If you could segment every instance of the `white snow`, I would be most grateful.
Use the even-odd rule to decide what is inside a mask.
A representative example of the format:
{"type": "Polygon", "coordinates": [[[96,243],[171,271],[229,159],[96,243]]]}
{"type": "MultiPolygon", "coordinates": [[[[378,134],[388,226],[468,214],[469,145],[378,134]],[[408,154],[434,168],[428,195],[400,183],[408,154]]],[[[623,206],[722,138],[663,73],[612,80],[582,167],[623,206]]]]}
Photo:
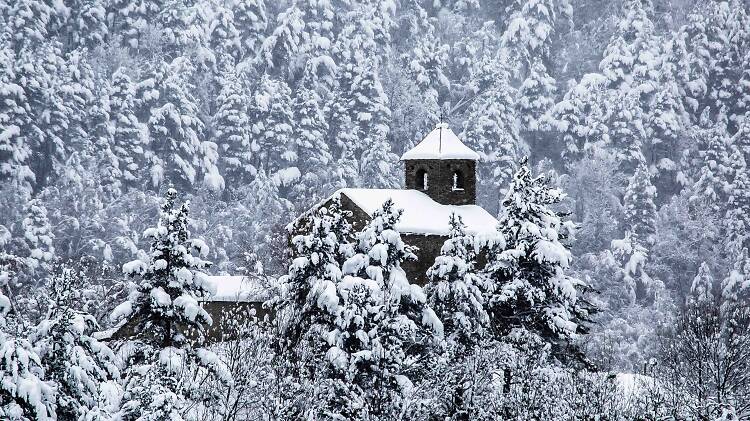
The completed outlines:
{"type": "Polygon", "coordinates": [[[256,302],[265,301],[268,297],[268,290],[251,279],[245,276],[221,275],[223,276],[208,276],[208,280],[216,287],[216,293],[208,297],[200,299],[204,301],[217,302],[256,302]]]}
{"type": "Polygon", "coordinates": [[[413,148],[402,155],[401,160],[433,159],[452,160],[458,159],[479,160],[479,155],[460,141],[453,131],[444,123],[440,123],[418,144],[413,148]]]}
{"type": "Polygon", "coordinates": [[[466,226],[466,233],[471,234],[478,234],[494,232],[498,221],[482,207],[475,205],[444,205],[436,202],[424,193],[416,190],[386,189],[363,189],[345,188],[336,192],[334,196],[341,194],[346,196],[371,217],[376,210],[380,209],[385,201],[392,199],[396,208],[403,209],[403,214],[395,229],[402,233],[407,233],[441,235],[448,235],[450,231],[449,220],[451,213],[455,213],[461,217],[466,226]]]}

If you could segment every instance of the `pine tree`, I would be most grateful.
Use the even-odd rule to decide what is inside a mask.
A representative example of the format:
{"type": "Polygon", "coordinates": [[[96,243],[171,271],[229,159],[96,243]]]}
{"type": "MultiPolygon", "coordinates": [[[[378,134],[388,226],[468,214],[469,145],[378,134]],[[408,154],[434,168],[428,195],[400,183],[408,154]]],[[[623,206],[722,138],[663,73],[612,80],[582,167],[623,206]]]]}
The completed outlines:
{"type": "Polygon", "coordinates": [[[536,131],[541,128],[540,120],[554,105],[555,85],[555,81],[548,73],[546,68],[541,60],[534,60],[531,66],[529,75],[524,81],[518,91],[517,109],[522,131],[527,133],[536,131]]]}
{"type": "Polygon", "coordinates": [[[265,8],[265,0],[235,0],[233,3],[233,9],[235,21],[235,26],[239,31],[242,44],[244,57],[255,58],[263,41],[263,35],[266,29],[268,23],[265,8]]]}
{"type": "Polygon", "coordinates": [[[477,254],[473,249],[473,238],[464,233],[465,226],[460,217],[452,213],[449,221],[451,228],[450,235],[441,248],[440,255],[436,257],[435,262],[427,271],[429,282],[425,289],[429,305],[443,323],[445,339],[449,344],[458,348],[456,353],[469,352],[480,343],[489,319],[484,307],[484,293],[487,289],[485,281],[475,270],[477,254]]]}
{"type": "Polygon", "coordinates": [[[214,52],[221,56],[227,55],[234,58],[235,62],[242,54],[242,46],[239,32],[235,24],[235,19],[231,10],[224,7],[219,7],[209,25],[208,31],[209,43],[214,52]]]}
{"type": "Polygon", "coordinates": [[[736,253],[745,248],[750,248],[750,175],[745,167],[744,170],[737,173],[729,189],[728,201],[727,206],[728,208],[725,220],[726,224],[727,247],[731,252],[736,253]]]}
{"type": "Polygon", "coordinates": [[[265,74],[261,79],[249,108],[249,115],[253,123],[251,127],[252,135],[252,143],[250,149],[253,153],[253,164],[256,169],[263,169],[271,178],[286,168],[296,166],[298,156],[295,149],[293,135],[294,123],[290,88],[284,81],[274,79],[265,74]]]}
{"type": "Polygon", "coordinates": [[[519,135],[516,122],[515,97],[515,90],[510,86],[507,73],[499,69],[493,69],[497,76],[495,84],[475,100],[468,111],[468,116],[463,128],[462,139],[480,155],[480,161],[477,179],[480,191],[486,192],[479,197],[478,202],[489,208],[490,213],[498,210],[498,203],[492,203],[491,198],[494,192],[505,190],[510,182],[518,161],[522,155],[527,151],[527,147],[519,135]]]}
{"type": "Polygon", "coordinates": [[[70,26],[71,37],[74,45],[81,47],[87,47],[93,49],[103,44],[108,37],[109,33],[107,26],[107,11],[104,3],[100,0],[81,0],[74,3],[71,11],[70,26]]]}
{"type": "Polygon", "coordinates": [[[551,209],[563,199],[562,192],[549,186],[544,176],[532,177],[526,163],[522,162],[504,199],[497,229],[505,240],[492,245],[484,271],[493,285],[487,296],[486,306],[490,319],[489,332],[498,339],[521,335],[526,331],[552,346],[552,351],[561,361],[574,363],[586,359],[569,341],[588,331],[587,322],[593,310],[586,297],[587,285],[582,281],[564,274],[571,262],[571,254],[564,242],[569,236],[573,228],[572,223],[563,219],[563,215],[551,209]]]}
{"type": "Polygon", "coordinates": [[[3,294],[11,274],[6,265],[6,257],[3,252],[0,256],[0,353],[3,357],[0,361],[0,415],[3,419],[25,421],[50,421],[56,419],[55,408],[55,393],[53,385],[43,379],[44,369],[36,352],[32,346],[27,340],[17,337],[9,332],[6,318],[12,309],[11,300],[3,294]]]}
{"type": "Polygon", "coordinates": [[[703,262],[699,268],[698,272],[692,283],[690,290],[690,294],[688,297],[688,305],[695,305],[706,304],[713,305],[715,302],[714,290],[715,286],[715,282],[710,269],[706,262],[703,262]]]}
{"type": "Polygon", "coordinates": [[[612,98],[613,108],[610,114],[609,125],[609,146],[619,162],[619,171],[627,175],[634,174],[638,166],[644,159],[642,150],[645,136],[643,129],[643,117],[638,96],[631,93],[621,93],[615,91],[611,92],[619,98],[612,98]]]}
{"type": "Polygon", "coordinates": [[[594,155],[596,150],[601,148],[608,130],[606,122],[606,110],[601,102],[601,98],[606,98],[606,89],[607,79],[599,74],[587,74],[577,83],[569,87],[562,101],[556,103],[550,112],[550,118],[546,123],[561,134],[561,154],[564,164],[569,167],[586,155],[594,155]]]}
{"type": "Polygon", "coordinates": [[[686,122],[684,106],[679,91],[679,86],[673,75],[675,71],[669,63],[663,63],[659,80],[660,89],[654,94],[644,119],[645,141],[643,148],[643,152],[651,171],[654,175],[654,184],[659,192],[670,193],[678,190],[678,179],[680,146],[680,141],[686,122]]]}
{"type": "Polygon", "coordinates": [[[377,50],[376,34],[366,29],[372,27],[376,13],[368,8],[369,12],[361,11],[354,14],[351,22],[344,27],[336,45],[337,59],[340,66],[338,79],[339,91],[334,94],[335,101],[341,104],[332,105],[335,114],[331,119],[330,126],[338,131],[332,135],[340,152],[337,158],[345,164],[357,169],[350,172],[357,178],[346,181],[354,185],[376,187],[392,187],[396,184],[394,171],[397,158],[391,151],[388,137],[391,114],[383,88],[379,72],[379,60],[373,55],[377,50]],[[339,111],[350,115],[340,116],[339,111]]]}
{"type": "Polygon", "coordinates": [[[343,264],[344,278],[340,285],[344,309],[337,322],[338,328],[332,333],[333,345],[328,352],[335,365],[345,372],[349,371],[351,382],[367,392],[365,399],[369,414],[378,417],[389,417],[399,413],[404,403],[404,394],[419,372],[419,361],[429,356],[435,344],[435,337],[442,335],[443,327],[433,311],[426,304],[426,296],[418,285],[410,284],[401,266],[404,261],[414,258],[411,247],[405,244],[394,227],[400,218],[402,211],[394,209],[394,203],[389,200],[373,215],[373,219],[356,235],[355,254],[343,264]],[[408,377],[406,371],[407,367],[412,376],[408,377]],[[409,367],[410,360],[416,364],[409,367]]]}
{"type": "Polygon", "coordinates": [[[241,185],[248,181],[255,174],[256,169],[253,165],[253,155],[258,150],[251,145],[250,122],[246,110],[249,100],[245,93],[245,88],[236,72],[230,70],[221,76],[221,87],[217,100],[218,109],[213,119],[214,138],[219,147],[220,153],[219,165],[222,173],[231,180],[230,184],[237,184],[241,185]]]}
{"type": "Polygon", "coordinates": [[[149,77],[136,86],[136,105],[140,113],[139,119],[146,122],[149,136],[150,152],[147,156],[150,162],[151,185],[160,186],[166,181],[175,185],[186,187],[193,187],[200,172],[207,176],[215,167],[215,157],[210,155],[210,142],[203,141],[204,125],[200,119],[197,102],[191,91],[193,87],[189,82],[188,76],[192,71],[192,64],[179,58],[169,65],[163,63],[152,72],[149,77]]]}
{"type": "Polygon", "coordinates": [[[114,0],[112,5],[115,31],[121,34],[123,43],[131,48],[136,49],[141,45],[143,32],[147,30],[149,26],[153,24],[156,18],[161,13],[161,2],[158,0],[114,0]]]}
{"type": "Polygon", "coordinates": [[[29,116],[25,94],[22,86],[17,83],[17,77],[14,66],[15,54],[8,46],[4,38],[0,43],[0,96],[0,103],[4,104],[0,111],[0,181],[13,183],[27,192],[31,192],[31,184],[34,180],[34,175],[29,167],[29,159],[31,155],[31,146],[29,140],[22,130],[28,123],[29,116]]]}
{"type": "Polygon", "coordinates": [[[78,275],[65,267],[61,274],[54,276],[50,285],[51,295],[53,301],[50,313],[35,329],[31,336],[35,347],[38,351],[47,379],[55,385],[56,409],[58,420],[76,420],[88,415],[99,406],[102,383],[108,380],[119,380],[119,371],[115,364],[115,355],[109,347],[91,336],[98,326],[93,316],[73,309],[73,291],[76,286],[78,275]]]}
{"type": "Polygon", "coordinates": [[[190,238],[187,223],[189,208],[187,203],[177,206],[177,190],[169,189],[161,209],[158,226],[145,231],[145,236],[151,239],[151,250],[146,259],[132,261],[123,266],[124,273],[140,279],[138,287],[125,303],[120,304],[119,316],[137,319],[137,324],[134,333],[146,343],[162,347],[183,347],[188,343],[186,332],[193,329],[200,339],[207,326],[211,324],[211,318],[205,310],[199,307],[197,300],[212,294],[212,287],[204,271],[210,263],[202,259],[208,252],[207,247],[202,240],[190,238]]]}
{"type": "Polygon", "coordinates": [[[259,52],[258,58],[266,67],[267,73],[289,75],[292,71],[291,66],[296,62],[301,50],[303,43],[303,29],[305,24],[302,18],[302,12],[295,3],[287,9],[283,11],[277,16],[275,29],[264,39],[259,52]]]}
{"type": "Polygon", "coordinates": [[[696,202],[702,202],[707,204],[717,211],[725,210],[730,179],[731,166],[729,160],[726,128],[720,123],[708,127],[709,121],[706,116],[709,112],[707,108],[703,116],[702,129],[697,133],[700,141],[705,142],[705,149],[698,151],[703,162],[698,174],[698,178],[693,187],[694,191],[691,201],[696,202]]]}
{"type": "Polygon", "coordinates": [[[514,50],[525,70],[521,73],[526,77],[530,76],[529,72],[536,58],[546,62],[550,57],[550,50],[558,18],[567,17],[569,20],[572,16],[572,8],[568,0],[559,1],[547,0],[521,0],[515,1],[510,10],[514,10],[510,16],[508,25],[502,36],[503,45],[514,50]]]}
{"type": "Polygon", "coordinates": [[[296,92],[293,105],[295,122],[293,136],[297,145],[298,165],[302,174],[301,183],[295,187],[294,197],[309,198],[314,201],[319,199],[320,190],[327,190],[327,184],[332,177],[330,173],[333,169],[333,159],[325,138],[329,128],[323,108],[322,100],[316,91],[305,86],[300,86],[296,92]]]}
{"type": "Polygon", "coordinates": [[[21,0],[13,3],[9,11],[8,25],[9,33],[12,38],[12,44],[17,53],[23,50],[31,50],[46,41],[48,35],[47,26],[51,18],[53,12],[51,7],[45,1],[39,0],[21,0]]]}
{"type": "Polygon", "coordinates": [[[654,25],[649,15],[653,13],[653,6],[650,0],[628,0],[625,5],[625,16],[618,24],[617,29],[605,51],[599,66],[600,70],[609,81],[612,88],[639,89],[640,84],[654,80],[654,58],[660,54],[654,34],[654,25]]]}
{"type": "Polygon", "coordinates": [[[129,77],[123,68],[119,68],[112,76],[112,86],[109,96],[110,116],[112,131],[112,143],[111,147],[116,164],[117,171],[122,178],[126,186],[134,187],[139,186],[142,180],[141,169],[144,164],[144,132],[145,128],[139,122],[135,114],[135,93],[134,86],[129,77]]]}
{"type": "Polygon", "coordinates": [[[657,210],[654,201],[656,194],[656,190],[651,181],[651,176],[645,163],[641,162],[637,168],[635,173],[629,180],[623,201],[624,203],[624,210],[623,229],[631,233],[633,241],[645,247],[649,248],[656,242],[656,218],[657,210]]]}
{"type": "Polygon", "coordinates": [[[208,248],[202,240],[190,238],[188,227],[189,208],[187,203],[177,206],[177,190],[169,189],[161,209],[158,226],[145,230],[144,235],[152,240],[149,255],[123,265],[123,272],[139,279],[138,285],[126,301],[116,307],[111,316],[114,320],[127,317],[133,320],[133,343],[123,350],[128,351],[129,367],[125,374],[125,394],[121,410],[125,416],[147,420],[168,419],[181,419],[186,396],[197,391],[193,382],[179,377],[193,366],[200,367],[226,384],[231,383],[231,376],[224,365],[213,352],[201,347],[206,329],[212,322],[211,316],[199,304],[198,299],[210,296],[214,288],[204,271],[210,263],[202,259],[208,254],[208,248]]]}
{"type": "Polygon", "coordinates": [[[23,235],[29,255],[27,259],[27,264],[32,271],[39,271],[43,273],[49,272],[51,263],[55,257],[55,250],[53,244],[54,237],[47,215],[47,210],[39,199],[33,199],[27,203],[25,210],[26,215],[21,224],[23,235]]]}
{"type": "MultiPolygon", "coordinates": [[[[296,222],[292,230],[299,233],[292,238],[293,255],[288,274],[282,278],[283,294],[274,305],[277,314],[285,314],[280,336],[280,358],[292,363],[290,375],[295,377],[297,383],[316,385],[331,377],[327,365],[328,336],[336,327],[335,322],[341,310],[337,288],[342,279],[341,264],[354,253],[351,242],[351,226],[346,220],[350,215],[340,209],[340,202],[337,197],[326,207],[321,207],[312,215],[296,222]]],[[[287,415],[293,412],[295,408],[286,408],[287,415]]]]}

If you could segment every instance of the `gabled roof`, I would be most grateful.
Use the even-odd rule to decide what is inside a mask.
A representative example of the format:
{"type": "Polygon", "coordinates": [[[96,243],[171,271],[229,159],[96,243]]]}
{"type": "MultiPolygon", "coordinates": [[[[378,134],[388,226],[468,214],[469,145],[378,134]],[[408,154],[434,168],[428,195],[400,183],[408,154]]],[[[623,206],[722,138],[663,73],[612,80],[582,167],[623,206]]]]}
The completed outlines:
{"type": "Polygon", "coordinates": [[[468,160],[479,160],[479,155],[460,141],[459,139],[446,123],[440,123],[418,144],[413,148],[402,155],[401,160],[435,159],[446,160],[455,160],[459,159],[468,160]]]}
{"type": "Polygon", "coordinates": [[[216,293],[208,297],[201,299],[202,301],[213,302],[261,302],[267,300],[269,297],[268,291],[262,286],[248,277],[244,276],[221,275],[219,276],[208,276],[209,280],[216,286],[216,293]]]}
{"type": "Polygon", "coordinates": [[[371,217],[376,210],[380,209],[385,201],[392,199],[396,208],[403,209],[403,213],[399,222],[395,227],[399,232],[432,235],[448,235],[450,231],[449,220],[451,213],[455,213],[461,217],[466,227],[467,234],[479,234],[494,233],[497,225],[497,220],[483,208],[477,205],[446,205],[436,202],[423,192],[416,190],[386,189],[367,189],[345,188],[336,192],[334,196],[342,194],[346,196],[356,205],[371,217]]]}

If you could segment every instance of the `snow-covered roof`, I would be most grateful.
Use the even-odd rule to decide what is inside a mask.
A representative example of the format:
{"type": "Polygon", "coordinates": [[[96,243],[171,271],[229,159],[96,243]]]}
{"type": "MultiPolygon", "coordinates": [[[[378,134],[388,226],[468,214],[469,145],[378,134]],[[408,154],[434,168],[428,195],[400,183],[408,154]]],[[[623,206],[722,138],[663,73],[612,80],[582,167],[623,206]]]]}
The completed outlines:
{"type": "Polygon", "coordinates": [[[464,159],[473,160],[479,160],[479,155],[460,141],[459,139],[446,123],[440,123],[418,144],[413,148],[403,154],[401,160],[433,159],[448,160],[464,159]]]}
{"type": "Polygon", "coordinates": [[[268,293],[266,289],[246,276],[239,276],[224,275],[220,276],[208,276],[209,280],[216,286],[216,293],[210,297],[204,299],[204,301],[215,302],[254,302],[265,301],[268,297],[268,293]]]}
{"type": "Polygon", "coordinates": [[[426,194],[417,190],[385,189],[368,189],[347,188],[339,190],[336,194],[344,194],[360,208],[370,216],[381,207],[385,200],[392,199],[396,208],[404,209],[399,223],[395,226],[397,230],[404,233],[443,235],[448,235],[450,231],[449,220],[451,213],[455,213],[461,217],[466,227],[466,232],[470,234],[480,234],[494,232],[497,225],[497,220],[483,208],[477,205],[446,205],[436,202],[426,194]]]}

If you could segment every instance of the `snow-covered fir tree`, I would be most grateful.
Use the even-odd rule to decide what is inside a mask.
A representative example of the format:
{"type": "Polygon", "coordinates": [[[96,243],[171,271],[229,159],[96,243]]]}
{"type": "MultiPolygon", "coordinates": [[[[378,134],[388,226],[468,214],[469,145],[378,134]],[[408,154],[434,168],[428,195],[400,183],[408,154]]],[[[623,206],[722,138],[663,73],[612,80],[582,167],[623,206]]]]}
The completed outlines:
{"type": "Polygon", "coordinates": [[[496,77],[494,84],[471,104],[461,137],[481,156],[477,179],[479,190],[486,192],[478,197],[478,202],[494,213],[499,207],[489,192],[507,188],[520,158],[527,150],[525,143],[519,136],[515,108],[515,90],[510,86],[507,72],[499,68],[499,63],[492,61],[485,63],[482,72],[488,72],[496,77]]]}
{"type": "Polygon", "coordinates": [[[571,262],[571,253],[565,243],[572,233],[574,225],[553,208],[563,200],[563,194],[560,190],[550,187],[544,175],[533,178],[525,160],[513,177],[513,181],[503,201],[497,229],[505,240],[491,246],[484,273],[489,277],[492,287],[488,293],[486,306],[490,319],[490,333],[497,338],[514,337],[525,331],[541,338],[553,347],[553,351],[561,360],[574,363],[584,357],[575,347],[569,347],[571,341],[588,330],[587,324],[594,309],[585,294],[589,288],[586,283],[565,273],[571,262]]]}
{"type": "Polygon", "coordinates": [[[395,227],[403,212],[394,208],[393,202],[389,200],[373,215],[373,219],[356,235],[355,253],[342,264],[344,277],[340,285],[343,310],[336,322],[337,328],[331,334],[331,349],[327,352],[334,365],[342,371],[342,376],[365,392],[364,398],[367,413],[376,417],[391,417],[400,412],[405,404],[408,391],[423,369],[424,360],[436,345],[436,340],[443,334],[443,325],[429,306],[422,288],[409,282],[401,265],[405,260],[414,258],[410,247],[404,243],[395,227]]]}
{"type": "Polygon", "coordinates": [[[127,318],[133,321],[133,338],[124,344],[121,352],[130,365],[124,373],[124,394],[121,412],[124,416],[145,419],[180,419],[187,404],[186,396],[199,392],[192,383],[190,371],[193,366],[200,367],[228,384],[232,380],[225,366],[213,352],[201,346],[206,328],[212,323],[211,316],[199,304],[198,300],[213,293],[215,287],[208,279],[204,271],[209,263],[203,259],[208,253],[208,247],[202,240],[191,238],[188,228],[189,207],[187,203],[177,205],[177,190],[169,189],[161,208],[158,226],[145,230],[144,236],[151,239],[151,251],[140,259],[124,264],[123,271],[127,274],[138,278],[138,285],[128,298],[113,311],[111,317],[116,320],[127,318]]]}
{"type": "Polygon", "coordinates": [[[141,171],[146,164],[144,157],[145,152],[145,129],[136,117],[134,97],[135,93],[134,86],[124,69],[120,68],[112,76],[112,86],[109,100],[112,137],[111,149],[116,163],[116,169],[126,186],[135,186],[145,180],[141,171]]]}
{"type": "Polygon", "coordinates": [[[101,416],[107,407],[101,398],[106,382],[110,382],[110,387],[116,387],[116,382],[120,376],[114,352],[104,343],[98,341],[91,335],[99,328],[96,320],[89,314],[74,310],[74,293],[79,275],[65,267],[60,274],[53,276],[49,287],[52,300],[51,312],[34,330],[31,337],[45,371],[45,378],[54,385],[57,420],[75,420],[89,417],[96,410],[101,416]]]}
{"type": "MultiPolygon", "coordinates": [[[[338,199],[334,199],[327,207],[322,207],[313,214],[298,220],[291,229],[296,235],[292,238],[293,254],[288,274],[281,279],[282,294],[274,305],[275,310],[282,319],[279,340],[280,358],[294,363],[288,374],[294,376],[296,382],[303,383],[310,381],[316,384],[328,377],[325,367],[329,333],[335,329],[335,320],[339,316],[340,304],[337,288],[342,278],[341,264],[353,254],[351,226],[347,220],[350,214],[342,210],[338,199]]],[[[304,413],[306,408],[285,408],[287,417],[294,413],[304,413]]]]}
{"type": "Polygon", "coordinates": [[[238,183],[251,179],[255,174],[256,169],[253,165],[252,156],[258,149],[251,146],[250,124],[246,109],[248,102],[245,88],[235,71],[222,74],[220,91],[216,100],[218,109],[213,118],[212,124],[214,141],[218,145],[220,154],[219,168],[226,177],[238,183]]]}
{"type": "Polygon", "coordinates": [[[8,327],[7,317],[12,309],[10,299],[2,293],[8,281],[8,271],[0,271],[0,351],[4,357],[0,361],[0,371],[2,378],[0,385],[0,416],[9,420],[32,421],[32,420],[45,421],[56,419],[55,406],[55,390],[53,384],[44,380],[44,369],[38,355],[28,340],[17,336],[8,327]]]}
{"type": "Polygon", "coordinates": [[[425,289],[429,305],[443,323],[445,339],[449,344],[456,347],[456,353],[468,352],[481,341],[489,319],[484,307],[484,295],[488,287],[486,280],[475,269],[477,255],[472,237],[465,234],[465,226],[459,215],[451,214],[450,221],[451,230],[449,238],[442,246],[440,255],[436,257],[435,262],[426,272],[430,281],[425,289]]]}
{"type": "Polygon", "coordinates": [[[630,232],[633,240],[646,247],[654,244],[656,232],[656,217],[657,209],[655,204],[656,190],[651,181],[651,176],[645,163],[641,162],[637,168],[635,174],[629,179],[623,200],[624,209],[623,230],[630,232]]]}
{"type": "Polygon", "coordinates": [[[51,264],[55,257],[55,251],[53,243],[54,237],[48,216],[47,210],[39,199],[35,199],[28,202],[26,209],[26,215],[21,224],[23,235],[28,253],[27,264],[32,271],[40,271],[41,274],[48,273],[51,268],[51,264]]]}

